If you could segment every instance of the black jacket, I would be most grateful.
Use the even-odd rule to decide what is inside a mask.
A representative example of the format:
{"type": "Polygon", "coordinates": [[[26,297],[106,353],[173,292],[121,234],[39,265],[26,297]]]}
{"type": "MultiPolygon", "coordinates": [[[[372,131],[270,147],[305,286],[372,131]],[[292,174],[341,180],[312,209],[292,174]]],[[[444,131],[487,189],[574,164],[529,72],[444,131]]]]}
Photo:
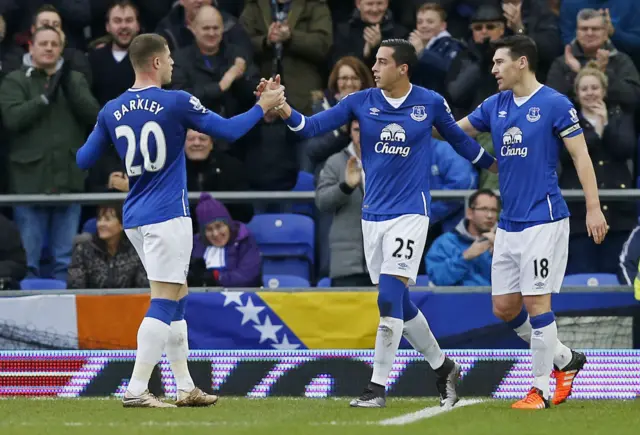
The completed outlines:
{"type": "Polygon", "coordinates": [[[25,277],[27,272],[26,255],[25,251],[23,247],[18,227],[11,221],[0,213],[0,290],[7,289],[19,289],[19,282],[25,277]]]}
{"type": "MultiPolygon", "coordinates": [[[[598,136],[591,124],[581,116],[580,123],[583,128],[588,150],[594,167],[599,189],[633,189],[635,184],[627,163],[629,159],[634,159],[637,146],[637,139],[635,135],[632,116],[623,112],[618,106],[608,108],[608,124],[604,129],[602,139],[598,136]]],[[[635,202],[623,202],[602,200],[601,206],[606,219],[612,231],[630,231],[637,223],[637,212],[635,202]]],[[[562,171],[559,184],[562,189],[581,189],[581,185],[571,157],[565,147],[562,147],[561,157],[562,171]]],[[[570,202],[569,207],[571,215],[571,234],[586,233],[586,210],[584,202],[570,202]]]]}

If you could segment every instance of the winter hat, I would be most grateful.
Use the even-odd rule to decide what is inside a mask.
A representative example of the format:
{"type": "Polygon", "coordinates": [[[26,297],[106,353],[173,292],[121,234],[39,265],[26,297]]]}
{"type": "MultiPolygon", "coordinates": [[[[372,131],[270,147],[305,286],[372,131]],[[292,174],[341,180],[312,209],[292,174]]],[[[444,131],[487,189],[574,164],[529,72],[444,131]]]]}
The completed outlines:
{"type": "Polygon", "coordinates": [[[209,193],[202,192],[198,204],[196,207],[196,214],[201,231],[209,224],[215,221],[222,221],[231,226],[232,222],[230,214],[224,205],[220,202],[212,197],[209,193]]]}

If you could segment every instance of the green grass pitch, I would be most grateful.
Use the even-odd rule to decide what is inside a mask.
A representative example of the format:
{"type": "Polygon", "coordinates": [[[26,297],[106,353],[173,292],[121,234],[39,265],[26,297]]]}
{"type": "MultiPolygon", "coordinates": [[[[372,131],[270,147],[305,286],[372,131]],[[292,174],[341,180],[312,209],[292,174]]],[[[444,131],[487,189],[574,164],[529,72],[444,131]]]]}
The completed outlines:
{"type": "Polygon", "coordinates": [[[570,401],[560,406],[540,411],[510,410],[511,401],[486,400],[406,424],[383,425],[382,422],[423,410],[419,417],[434,411],[423,411],[438,404],[434,399],[389,399],[385,409],[352,409],[348,407],[348,399],[269,398],[265,399],[222,398],[216,407],[206,408],[150,409],[123,409],[119,400],[113,399],[61,399],[43,400],[18,398],[0,400],[0,434],[5,435],[85,435],[145,434],[162,435],[186,434],[193,435],[238,435],[242,434],[261,435],[337,435],[342,434],[365,435],[427,434],[450,435],[543,435],[547,434],[570,435],[613,435],[640,434],[640,401],[570,401]]]}

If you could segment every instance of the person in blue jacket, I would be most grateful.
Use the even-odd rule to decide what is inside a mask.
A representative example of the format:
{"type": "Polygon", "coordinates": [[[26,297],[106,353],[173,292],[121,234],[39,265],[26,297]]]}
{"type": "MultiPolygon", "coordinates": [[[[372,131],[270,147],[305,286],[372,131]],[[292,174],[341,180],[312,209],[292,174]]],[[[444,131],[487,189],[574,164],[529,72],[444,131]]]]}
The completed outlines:
{"type": "MultiPolygon", "coordinates": [[[[476,189],[478,185],[478,173],[470,162],[456,153],[450,144],[441,140],[432,139],[433,154],[432,155],[430,185],[430,190],[453,190],[476,189]]],[[[464,216],[464,201],[454,201],[432,200],[431,204],[430,225],[441,224],[442,233],[452,230],[464,216]]]]}
{"type": "Polygon", "coordinates": [[[446,233],[437,238],[428,251],[426,257],[426,267],[427,273],[432,283],[438,286],[489,286],[491,282],[491,269],[493,245],[495,238],[495,229],[498,218],[500,207],[499,199],[492,190],[482,189],[475,192],[469,199],[469,205],[466,211],[466,216],[453,230],[446,233]]]}

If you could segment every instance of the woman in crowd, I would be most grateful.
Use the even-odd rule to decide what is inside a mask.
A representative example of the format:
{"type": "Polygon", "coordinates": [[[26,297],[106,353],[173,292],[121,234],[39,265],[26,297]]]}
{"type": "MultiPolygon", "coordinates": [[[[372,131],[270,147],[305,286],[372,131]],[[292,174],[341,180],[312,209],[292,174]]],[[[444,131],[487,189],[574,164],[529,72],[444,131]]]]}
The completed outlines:
{"type": "Polygon", "coordinates": [[[262,261],[257,244],[245,224],[232,220],[230,215],[225,206],[207,193],[202,193],[196,210],[200,233],[195,236],[191,262],[188,279],[189,286],[193,287],[210,286],[233,287],[258,287],[262,285],[262,261]]]}
{"type": "Polygon", "coordinates": [[[137,253],[124,232],[122,222],[122,209],[119,205],[99,206],[97,216],[97,229],[96,234],[90,235],[77,243],[74,248],[68,272],[67,287],[73,289],[98,288],[102,289],[121,288],[145,288],[149,286],[145,270],[137,253]]]}
{"type": "MultiPolygon", "coordinates": [[[[579,72],[574,83],[579,122],[582,127],[590,156],[593,162],[599,189],[629,189],[635,187],[631,170],[636,151],[636,138],[634,130],[632,114],[623,112],[619,106],[606,104],[608,78],[595,63],[589,63],[579,72]]],[[[601,245],[595,245],[586,232],[586,210],[584,202],[570,202],[571,228],[567,274],[584,273],[616,273],[619,254],[626,239],[636,223],[637,212],[633,202],[619,202],[603,200],[601,206],[611,230],[601,245]]],[[[580,183],[569,153],[563,148],[561,160],[563,170],[560,179],[560,188],[565,189],[580,189],[580,183]]]]}

